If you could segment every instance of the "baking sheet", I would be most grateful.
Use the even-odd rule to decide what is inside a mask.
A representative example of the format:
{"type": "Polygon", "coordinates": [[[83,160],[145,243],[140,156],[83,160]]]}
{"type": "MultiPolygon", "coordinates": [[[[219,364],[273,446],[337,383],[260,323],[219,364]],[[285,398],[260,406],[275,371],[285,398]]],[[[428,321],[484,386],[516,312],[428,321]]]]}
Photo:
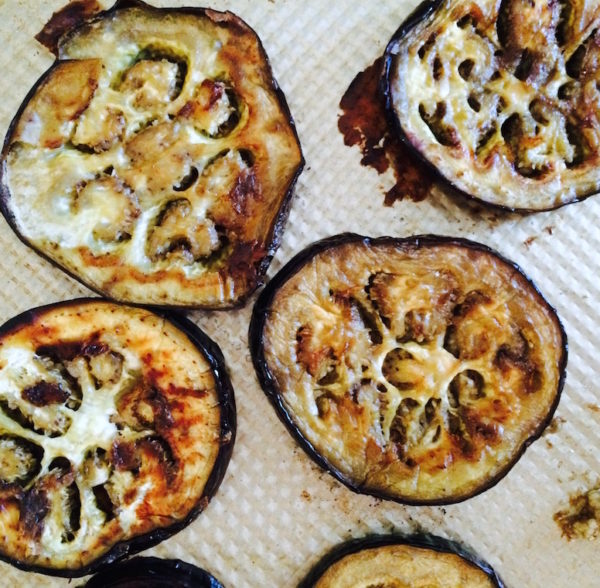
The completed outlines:
{"type": "MultiPolygon", "coordinates": [[[[235,11],[259,33],[295,119],[306,159],[283,240],[268,275],[273,275],[295,252],[316,239],[343,231],[400,236],[431,232],[474,239],[491,246],[521,265],[559,312],[569,338],[568,374],[554,427],[528,449],[520,461],[496,487],[461,504],[443,507],[408,507],[352,493],[312,463],[281,425],[255,378],[247,346],[247,327],[254,297],[244,309],[231,312],[194,312],[189,315],[219,344],[225,354],[235,389],[238,412],[238,436],[230,467],[215,499],[191,526],[145,554],[180,558],[210,570],[228,587],[294,587],[324,553],[342,540],[373,533],[427,531],[462,542],[492,564],[510,588],[598,587],[600,574],[597,542],[582,540],[566,541],[551,517],[567,505],[570,494],[598,483],[600,452],[600,391],[598,387],[600,336],[600,196],[553,212],[530,215],[501,214],[470,205],[436,186],[422,203],[404,199],[384,208],[384,192],[393,185],[393,178],[360,166],[360,150],[346,147],[337,128],[340,99],[356,74],[374,62],[401,21],[418,3],[413,0],[380,0],[376,2],[303,0],[213,0],[211,8],[235,11]]],[[[30,86],[54,59],[33,37],[64,1],[0,0],[0,72],[0,127],[2,135],[30,86]]],[[[0,322],[30,307],[91,293],[21,244],[2,218],[0,222],[0,271],[3,278],[0,294],[0,322]]],[[[68,580],[27,573],[0,562],[0,584],[8,586],[68,586],[68,580]]],[[[169,0],[155,5],[191,5],[195,2],[169,0]]]]}

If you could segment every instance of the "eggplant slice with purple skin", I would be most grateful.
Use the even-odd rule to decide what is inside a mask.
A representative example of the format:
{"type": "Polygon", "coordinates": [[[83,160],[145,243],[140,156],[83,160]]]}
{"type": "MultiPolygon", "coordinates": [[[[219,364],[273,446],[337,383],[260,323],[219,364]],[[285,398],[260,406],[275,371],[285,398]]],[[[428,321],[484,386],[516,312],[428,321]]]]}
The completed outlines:
{"type": "Polygon", "coordinates": [[[167,560],[154,557],[136,557],[105,569],[94,576],[85,584],[85,588],[163,588],[167,587],[172,588],[223,588],[222,584],[208,572],[188,563],[178,560],[167,560]]]}
{"type": "Polygon", "coordinates": [[[435,588],[503,588],[504,584],[490,566],[455,542],[433,535],[418,535],[406,537],[397,535],[379,535],[349,541],[335,548],[320,561],[300,584],[298,588],[336,588],[425,586],[435,588]]]}
{"type": "Polygon", "coordinates": [[[294,185],[304,163],[294,124],[284,96],[273,77],[267,56],[255,32],[236,15],[198,8],[158,9],[139,2],[122,2],[62,35],[58,43],[56,63],[35,84],[9,128],[2,155],[0,203],[4,215],[20,239],[92,289],[119,301],[179,307],[226,308],[242,304],[260,283],[281,238],[294,185]]]}
{"type": "Polygon", "coordinates": [[[351,489],[408,504],[446,504],[464,500],[487,489],[502,478],[549,423],[559,400],[566,371],[567,337],[554,310],[518,267],[484,246],[464,239],[433,236],[373,239],[345,233],[313,244],[295,257],[271,281],[256,301],[250,327],[251,350],[258,378],[285,424],[313,459],[351,489]]]}
{"type": "Polygon", "coordinates": [[[160,542],[188,525],[207,505],[221,483],[232,452],[236,420],[234,397],[220,349],[196,326],[183,317],[153,312],[99,299],[80,299],[33,309],[18,316],[0,327],[0,522],[4,538],[0,548],[0,558],[25,570],[76,578],[160,542]]]}
{"type": "Polygon", "coordinates": [[[557,2],[517,0],[485,1],[434,0],[422,3],[393,36],[385,52],[384,85],[388,110],[404,142],[456,189],[480,201],[510,210],[533,211],[553,209],[582,199],[600,191],[600,60],[600,15],[595,4],[581,1],[557,2]]]}

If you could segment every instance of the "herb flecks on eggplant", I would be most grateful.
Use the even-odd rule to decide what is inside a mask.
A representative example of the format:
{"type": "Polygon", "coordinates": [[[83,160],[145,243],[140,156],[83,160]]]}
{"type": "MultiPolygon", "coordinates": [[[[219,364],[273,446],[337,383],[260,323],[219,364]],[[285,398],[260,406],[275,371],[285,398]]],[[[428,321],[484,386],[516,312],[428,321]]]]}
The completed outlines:
{"type": "Polygon", "coordinates": [[[452,0],[436,0],[423,3],[396,32],[386,51],[385,77],[388,108],[404,141],[408,144],[458,190],[484,202],[513,210],[547,210],[573,202],[600,191],[600,90],[598,61],[600,16],[595,7],[582,2],[533,2],[518,0],[467,2],[452,0]]]}
{"type": "Polygon", "coordinates": [[[300,584],[298,588],[332,588],[424,586],[435,588],[503,588],[503,583],[490,565],[476,557],[457,543],[431,535],[404,536],[382,535],[352,540],[337,547],[323,558],[300,584]]]}
{"type": "Polygon", "coordinates": [[[268,59],[255,32],[234,14],[194,8],[159,9],[140,3],[121,3],[64,33],[57,42],[57,60],[32,89],[9,129],[3,150],[0,206],[15,232],[27,244],[96,291],[122,301],[170,306],[224,308],[241,304],[260,283],[280,240],[289,207],[292,190],[303,163],[298,137],[284,97],[272,75],[268,59]],[[244,263],[240,263],[239,251],[245,251],[244,263]]]}
{"type": "Polygon", "coordinates": [[[0,518],[4,539],[0,548],[0,558],[25,569],[60,576],[81,576],[117,559],[157,544],[191,522],[205,507],[218,488],[230,458],[235,432],[235,404],[221,353],[214,343],[188,320],[96,299],[81,299],[31,310],[13,319],[0,328],[0,518]]]}
{"type": "Polygon", "coordinates": [[[209,573],[191,564],[178,560],[169,560],[152,557],[137,557],[112,566],[94,576],[85,584],[85,588],[163,588],[167,586],[171,588],[223,588],[222,584],[209,573]]]}
{"type": "Polygon", "coordinates": [[[407,503],[429,504],[458,502],[485,490],[500,480],[550,421],[558,402],[566,367],[566,337],[556,313],[518,267],[481,245],[465,240],[432,236],[372,239],[346,234],[321,241],[301,252],[270,283],[255,304],[250,330],[253,359],[260,381],[287,426],[314,459],[352,489],[407,503]]]}

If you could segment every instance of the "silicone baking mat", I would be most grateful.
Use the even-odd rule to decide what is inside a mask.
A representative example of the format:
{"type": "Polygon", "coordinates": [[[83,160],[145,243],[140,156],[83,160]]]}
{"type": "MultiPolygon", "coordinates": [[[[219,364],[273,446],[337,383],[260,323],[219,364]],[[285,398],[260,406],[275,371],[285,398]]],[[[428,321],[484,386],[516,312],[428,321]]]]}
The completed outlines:
{"type": "MultiPolygon", "coordinates": [[[[215,0],[210,7],[235,11],[259,33],[294,116],[306,159],[306,169],[300,177],[283,241],[268,274],[272,276],[295,252],[316,239],[347,230],[375,236],[438,233],[475,239],[494,248],[521,265],[559,312],[569,337],[569,363],[566,384],[553,426],[535,443],[502,481],[483,494],[458,505],[442,507],[408,507],[352,493],[314,465],[286,432],[255,379],[247,344],[247,326],[255,296],[244,309],[230,312],[192,312],[189,316],[217,341],[225,354],[235,389],[238,411],[238,436],[229,470],[215,499],[191,526],[146,553],[166,557],[177,557],[208,569],[230,587],[293,587],[325,552],[342,540],[373,533],[426,531],[461,541],[493,565],[510,588],[595,587],[600,585],[599,544],[589,540],[565,540],[552,515],[567,505],[570,494],[596,485],[600,454],[600,391],[598,387],[600,336],[600,195],[553,212],[530,215],[502,214],[471,205],[435,186],[424,201],[405,199],[384,207],[384,194],[393,184],[393,178],[360,165],[360,149],[346,147],[337,127],[340,99],[357,73],[372,64],[404,17],[417,5],[417,1],[302,0],[215,0]]],[[[0,0],[0,73],[0,127],[3,133],[30,86],[53,61],[53,56],[33,38],[64,0],[0,0]]],[[[0,321],[36,305],[91,294],[88,290],[23,246],[2,219],[0,223],[1,272],[0,321]]],[[[0,586],[68,586],[68,580],[27,573],[0,562],[0,586]]],[[[155,5],[190,5],[194,2],[169,0],[155,5]]]]}

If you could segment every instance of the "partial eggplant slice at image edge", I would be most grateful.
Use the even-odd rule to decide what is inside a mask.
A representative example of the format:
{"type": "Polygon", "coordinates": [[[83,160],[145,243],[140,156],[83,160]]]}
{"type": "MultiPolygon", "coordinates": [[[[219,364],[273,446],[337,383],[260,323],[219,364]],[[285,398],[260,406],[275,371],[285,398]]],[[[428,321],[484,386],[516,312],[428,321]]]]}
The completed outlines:
{"type": "Polygon", "coordinates": [[[142,586],[149,588],[160,588],[167,585],[176,588],[223,588],[222,584],[214,577],[206,571],[193,565],[177,559],[162,559],[155,557],[136,557],[108,567],[91,578],[82,588],[138,588],[142,586]]]}
{"type": "MultiPolygon", "coordinates": [[[[212,466],[206,474],[206,481],[194,504],[182,518],[166,526],[156,526],[147,532],[129,537],[115,543],[106,551],[82,567],[54,567],[27,562],[2,553],[0,559],[24,571],[68,578],[76,578],[102,570],[120,560],[156,545],[190,525],[207,506],[217,492],[224,477],[232,454],[236,435],[236,412],[234,392],[222,352],[216,343],[196,325],[180,313],[158,309],[146,309],[100,298],[80,298],[41,306],[28,310],[10,319],[0,327],[0,338],[4,340],[30,326],[36,328],[44,316],[77,308],[85,310],[88,306],[100,308],[110,314],[111,308],[127,313],[131,311],[145,317],[162,321],[177,336],[189,341],[188,352],[199,354],[205,361],[214,384],[214,393],[218,401],[219,414],[218,421],[218,436],[209,442],[216,445],[216,452],[212,466]]],[[[47,349],[35,351],[59,359],[64,348],[66,355],[82,352],[69,350],[74,344],[79,350],[77,338],[74,343],[58,339],[55,345],[48,345],[47,349]]],[[[102,348],[102,344],[93,342],[87,348],[91,357],[102,348]]],[[[95,439],[91,437],[87,441],[93,448],[95,439]]],[[[163,451],[162,446],[157,444],[158,451],[163,451]]],[[[205,585],[218,587],[218,583],[205,585]]],[[[175,426],[167,420],[167,426],[175,426]]],[[[151,425],[145,424],[146,430],[151,425]]],[[[140,410],[134,406],[133,411],[140,410]]],[[[169,387],[176,385],[170,382],[169,387]]]]}
{"type": "Polygon", "coordinates": [[[318,581],[333,565],[347,557],[352,556],[366,550],[375,550],[379,548],[397,545],[415,549],[416,554],[425,550],[435,553],[456,555],[463,560],[466,564],[478,569],[487,577],[494,588],[504,588],[504,584],[493,568],[486,562],[459,543],[434,535],[421,533],[413,535],[390,534],[386,535],[373,535],[347,541],[335,547],[319,560],[304,579],[298,584],[298,588],[314,588],[318,581]]]}
{"type": "MultiPolygon", "coordinates": [[[[562,191],[570,193],[566,198],[559,193],[542,205],[536,205],[524,198],[513,195],[514,203],[503,202],[504,197],[478,194],[476,189],[477,183],[473,181],[472,188],[467,188],[460,175],[456,176],[444,165],[444,171],[424,151],[428,144],[437,140],[429,137],[417,137],[413,139],[403,124],[394,102],[393,89],[396,57],[399,45],[406,41],[415,30],[429,18],[433,19],[439,11],[443,10],[450,4],[461,4],[450,0],[423,0],[401,24],[389,41],[383,56],[383,70],[380,82],[380,91],[384,101],[388,123],[401,141],[450,191],[460,196],[494,209],[505,212],[532,213],[552,210],[584,200],[600,192],[600,175],[593,181],[587,177],[587,187],[583,189],[572,188],[568,184],[562,191]]],[[[574,161],[567,164],[567,172],[572,168],[578,169],[580,163],[577,159],[579,151],[583,148],[578,144],[585,140],[580,138],[581,131],[572,121],[568,121],[565,137],[569,135],[569,142],[577,133],[574,161]]],[[[530,179],[536,176],[538,170],[525,170],[521,180],[525,182],[536,181],[530,179]]],[[[513,57],[520,53],[511,47],[506,47],[501,43],[501,49],[498,54],[503,50],[513,57]]],[[[431,117],[435,118],[436,113],[425,113],[425,118],[429,117],[427,124],[435,130],[435,122],[431,117]]],[[[571,43],[574,47],[585,47],[592,36],[580,39],[579,45],[571,43]]],[[[519,77],[519,67],[513,72],[515,64],[510,65],[510,74],[519,77]]],[[[532,50],[526,48],[523,52],[522,61],[526,62],[526,56],[530,55],[532,50]]],[[[489,140],[489,135],[482,131],[481,139],[485,141],[489,140]]],[[[435,155],[435,157],[445,157],[450,162],[454,156],[435,155]]],[[[528,188],[528,192],[533,193],[536,189],[533,185],[528,188]]],[[[436,31],[432,30],[431,40],[435,39],[436,31]]],[[[558,50],[562,50],[561,44],[557,42],[558,50]]],[[[524,110],[531,105],[521,105],[524,110]]],[[[508,184],[505,178],[500,184],[508,184]]],[[[494,190],[486,188],[491,195],[494,190]]],[[[529,83],[526,76],[523,83],[529,83]]],[[[579,83],[579,79],[569,81],[579,83]]],[[[469,78],[465,72],[462,77],[469,78]]],[[[591,24],[585,31],[592,29],[591,24]]],[[[538,120],[534,114],[534,122],[538,120]]],[[[509,4],[508,0],[502,4],[509,4]]],[[[469,6],[465,4],[465,11],[469,6]]],[[[495,130],[500,134],[500,129],[495,130]]],[[[497,26],[494,21],[493,26],[497,26]]]]}

